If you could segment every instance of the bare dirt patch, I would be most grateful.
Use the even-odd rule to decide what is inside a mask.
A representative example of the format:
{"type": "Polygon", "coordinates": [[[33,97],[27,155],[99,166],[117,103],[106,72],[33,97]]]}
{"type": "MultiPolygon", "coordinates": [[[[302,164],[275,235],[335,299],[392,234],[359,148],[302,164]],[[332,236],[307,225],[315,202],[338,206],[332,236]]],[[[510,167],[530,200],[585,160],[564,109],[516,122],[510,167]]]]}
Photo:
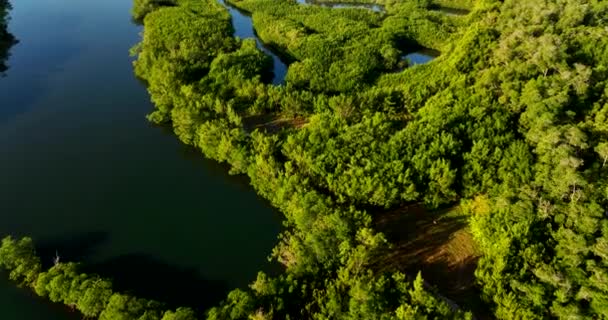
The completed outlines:
{"type": "Polygon", "coordinates": [[[484,319],[488,313],[479,297],[479,291],[475,284],[474,273],[479,256],[473,239],[468,229],[467,218],[458,207],[436,211],[428,211],[422,206],[418,204],[405,206],[395,210],[378,214],[375,221],[375,228],[386,235],[392,247],[385,255],[379,258],[376,264],[376,268],[381,271],[400,271],[413,276],[420,271],[423,277],[431,286],[436,287],[441,294],[454,301],[464,309],[473,311],[477,318],[484,319]]]}
{"type": "Polygon", "coordinates": [[[269,134],[275,133],[285,128],[294,128],[299,129],[305,125],[308,122],[306,118],[302,117],[285,117],[280,115],[274,114],[266,114],[264,115],[259,115],[247,117],[243,119],[244,127],[247,132],[252,132],[256,129],[262,130],[269,134]]]}

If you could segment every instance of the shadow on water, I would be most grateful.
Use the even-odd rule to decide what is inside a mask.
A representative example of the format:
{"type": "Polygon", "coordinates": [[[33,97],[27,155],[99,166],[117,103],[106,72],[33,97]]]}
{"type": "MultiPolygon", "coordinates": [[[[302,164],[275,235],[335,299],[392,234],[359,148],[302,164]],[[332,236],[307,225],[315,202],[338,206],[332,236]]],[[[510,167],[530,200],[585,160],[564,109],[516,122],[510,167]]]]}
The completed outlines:
{"type": "MultiPolygon", "coordinates": [[[[159,125],[150,123],[150,127],[154,129],[159,130],[167,137],[174,140],[178,140],[178,151],[181,158],[185,159],[189,162],[211,174],[219,176],[225,181],[229,182],[233,186],[238,187],[239,190],[247,191],[251,190],[250,182],[247,176],[243,174],[235,175],[228,174],[231,168],[230,164],[213,160],[205,157],[201,150],[200,150],[194,146],[183,143],[176,137],[172,127],[169,125],[159,125]]],[[[271,208],[270,204],[263,198],[259,197],[260,200],[265,202],[271,208]]]]}
{"type": "Polygon", "coordinates": [[[59,256],[61,261],[84,262],[88,260],[94,256],[98,248],[108,241],[110,235],[106,232],[100,231],[95,231],[91,232],[85,232],[69,234],[58,237],[37,240],[38,245],[37,252],[40,257],[45,268],[51,267],[56,256],[59,256]]]}
{"type": "Polygon", "coordinates": [[[113,280],[115,290],[121,292],[127,292],[139,297],[156,300],[165,303],[170,307],[188,306],[200,311],[216,305],[225,297],[229,289],[228,285],[222,282],[203,278],[196,268],[182,268],[171,265],[147,254],[135,253],[120,256],[98,263],[88,265],[85,270],[113,280]]]}
{"type": "Polygon", "coordinates": [[[96,231],[72,234],[57,237],[37,240],[38,244],[37,251],[42,260],[44,268],[50,268],[53,264],[54,259],[58,255],[63,262],[83,262],[83,272],[97,274],[112,281],[116,292],[129,293],[138,297],[156,300],[174,308],[182,306],[188,306],[201,311],[216,305],[225,298],[230,288],[225,282],[203,278],[197,268],[184,268],[175,266],[160,260],[149,254],[135,253],[121,255],[98,262],[91,262],[96,254],[98,249],[110,239],[107,232],[96,231]]]}
{"type": "MultiPolygon", "coordinates": [[[[219,176],[225,182],[241,191],[249,193],[252,188],[251,182],[247,174],[239,174],[235,175],[229,174],[231,166],[224,162],[219,162],[205,157],[201,150],[193,146],[181,143],[178,143],[179,155],[184,159],[205,171],[211,174],[219,176]]],[[[255,196],[273,216],[276,221],[282,221],[286,218],[278,209],[271,204],[269,200],[261,196],[256,193],[255,196]]],[[[163,125],[157,125],[150,123],[150,126],[161,131],[163,134],[172,139],[177,139],[171,126],[163,125]]],[[[264,270],[272,274],[278,274],[283,270],[282,266],[278,266],[271,264],[268,270],[264,270]]]]}
{"type": "Polygon", "coordinates": [[[81,320],[82,316],[63,304],[52,302],[37,295],[34,291],[29,288],[20,287],[15,285],[15,283],[9,280],[8,276],[0,271],[0,306],[2,306],[2,320],[9,320],[39,319],[50,320],[81,320]],[[12,306],[7,309],[6,306],[12,306]]]}
{"type": "MultiPolygon", "coordinates": [[[[199,166],[207,172],[211,174],[219,176],[222,180],[227,182],[232,186],[236,187],[240,190],[249,192],[252,188],[249,177],[245,174],[239,174],[235,175],[229,174],[231,167],[228,163],[216,161],[205,157],[201,150],[194,146],[178,142],[178,150],[180,157],[197,166],[199,166]]],[[[173,128],[169,125],[157,125],[150,122],[150,127],[161,131],[163,135],[174,140],[178,140],[174,133],[173,128]]],[[[285,217],[276,208],[272,206],[268,200],[260,196],[255,196],[268,208],[275,214],[275,217],[281,221],[285,217]]]]}

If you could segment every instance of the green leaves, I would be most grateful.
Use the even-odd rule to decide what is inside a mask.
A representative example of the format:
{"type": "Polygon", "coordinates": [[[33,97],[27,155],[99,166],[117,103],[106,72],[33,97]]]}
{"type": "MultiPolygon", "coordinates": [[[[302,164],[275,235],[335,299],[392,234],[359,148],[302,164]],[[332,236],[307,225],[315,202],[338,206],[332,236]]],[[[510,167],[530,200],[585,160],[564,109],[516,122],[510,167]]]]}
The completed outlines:
{"type": "Polygon", "coordinates": [[[15,240],[10,236],[3,239],[0,248],[0,268],[1,268],[9,272],[10,279],[17,282],[21,285],[28,286],[32,286],[41,270],[41,263],[39,258],[37,257],[32,239],[26,237],[19,240],[15,240]]]}
{"type": "Polygon", "coordinates": [[[134,20],[142,23],[146,15],[162,7],[172,6],[176,5],[177,0],[133,0],[133,7],[131,11],[134,20]]]}
{"type": "Polygon", "coordinates": [[[96,277],[91,277],[85,280],[81,285],[80,295],[77,302],[77,308],[84,315],[90,317],[96,317],[104,310],[112,294],[112,285],[110,281],[96,277]]]}
{"type": "Polygon", "coordinates": [[[162,320],[195,320],[197,319],[195,313],[191,309],[185,308],[178,308],[175,312],[171,311],[167,311],[162,318],[162,320]]]}
{"type": "MultiPolygon", "coordinates": [[[[484,295],[498,319],[597,318],[607,317],[608,250],[606,213],[608,141],[606,7],[601,1],[475,1],[475,8],[466,20],[454,20],[429,11],[430,1],[388,2],[385,16],[361,10],[331,10],[313,6],[303,7],[291,1],[251,0],[234,1],[235,5],[252,12],[257,35],[291,61],[284,87],[267,85],[262,80],[268,75],[270,60],[249,41],[234,40],[228,12],[213,1],[182,0],[177,7],[155,10],[149,1],[136,2],[146,11],[144,38],[137,52],[136,73],[147,81],[157,110],[148,117],[156,123],[170,123],[181,141],[196,146],[208,157],[230,163],[234,173],[248,173],[253,187],[286,215],[286,227],[272,256],[286,266],[286,273],[277,277],[260,276],[249,291],[233,291],[224,304],[209,311],[209,319],[282,318],[399,319],[469,317],[449,309],[449,303],[426,291],[420,276],[411,284],[402,274],[376,274],[369,262],[384,249],[384,236],[371,229],[373,213],[387,207],[397,208],[415,200],[433,208],[471,198],[471,228],[483,253],[475,273],[484,295]],[[399,54],[415,43],[442,50],[442,56],[430,64],[407,69],[395,74],[382,74],[399,64],[399,54]]],[[[134,318],[143,310],[136,298],[117,296],[110,305],[117,318],[134,310],[134,318]]],[[[44,278],[41,292],[50,295],[51,290],[83,286],[86,280],[64,281],[60,276],[56,281],[44,278]]],[[[36,263],[26,259],[8,263],[18,279],[31,279],[21,266],[36,263]]],[[[470,8],[472,0],[438,0],[432,3],[470,8]]],[[[188,310],[165,313],[167,319],[190,318],[188,310]]],[[[58,295],[52,299],[75,300],[69,295],[58,295]]],[[[8,251],[3,256],[22,256],[8,251]]]]}
{"type": "Polygon", "coordinates": [[[101,278],[97,275],[80,272],[80,265],[72,262],[64,263],[57,263],[48,270],[43,272],[38,258],[35,254],[32,239],[28,238],[17,240],[8,237],[3,239],[0,248],[0,267],[9,272],[12,280],[17,281],[21,284],[31,286],[38,295],[57,303],[62,303],[81,312],[83,316],[105,320],[159,320],[163,319],[168,320],[193,320],[197,319],[193,310],[186,308],[179,308],[175,311],[166,311],[163,305],[157,302],[114,292],[111,281],[101,278]]]}

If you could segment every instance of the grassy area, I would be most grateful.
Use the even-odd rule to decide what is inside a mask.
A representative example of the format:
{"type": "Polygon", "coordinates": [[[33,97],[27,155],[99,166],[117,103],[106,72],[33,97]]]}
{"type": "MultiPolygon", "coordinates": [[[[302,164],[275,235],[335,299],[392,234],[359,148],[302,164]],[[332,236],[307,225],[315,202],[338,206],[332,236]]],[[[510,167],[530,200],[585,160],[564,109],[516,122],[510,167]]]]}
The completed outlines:
{"type": "Polygon", "coordinates": [[[485,318],[483,315],[488,313],[479,297],[478,289],[475,285],[474,273],[479,255],[474,241],[468,229],[467,217],[458,206],[447,209],[429,212],[421,205],[410,205],[377,215],[375,222],[376,228],[384,233],[392,246],[386,254],[379,258],[375,267],[382,271],[393,271],[397,270],[413,276],[420,270],[423,277],[431,286],[436,287],[441,294],[454,301],[462,307],[473,311],[477,318],[485,318]]]}

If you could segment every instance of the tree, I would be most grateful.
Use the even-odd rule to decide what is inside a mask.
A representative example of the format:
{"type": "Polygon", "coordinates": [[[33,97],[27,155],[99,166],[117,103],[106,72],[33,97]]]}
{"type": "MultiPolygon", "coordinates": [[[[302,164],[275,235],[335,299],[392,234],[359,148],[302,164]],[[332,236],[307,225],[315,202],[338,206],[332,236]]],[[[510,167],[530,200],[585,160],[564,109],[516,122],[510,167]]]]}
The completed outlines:
{"type": "Polygon", "coordinates": [[[3,239],[0,248],[0,267],[9,272],[10,279],[19,283],[20,284],[29,286],[33,285],[41,271],[41,264],[40,260],[36,255],[35,248],[32,239],[26,237],[19,240],[15,240],[10,236],[3,239]]]}
{"type": "Polygon", "coordinates": [[[102,279],[96,276],[94,276],[84,281],[81,285],[82,294],[77,301],[77,306],[78,310],[88,317],[98,317],[103,310],[105,309],[112,295],[112,285],[110,281],[102,279]]]}
{"type": "Polygon", "coordinates": [[[175,312],[171,311],[166,311],[163,317],[162,320],[195,320],[197,319],[195,314],[194,311],[188,308],[178,308],[175,312]]]}
{"type": "Polygon", "coordinates": [[[141,299],[125,294],[114,293],[110,298],[106,308],[101,313],[99,317],[100,320],[135,320],[143,316],[146,310],[144,309],[145,305],[145,301],[141,299]]]}

